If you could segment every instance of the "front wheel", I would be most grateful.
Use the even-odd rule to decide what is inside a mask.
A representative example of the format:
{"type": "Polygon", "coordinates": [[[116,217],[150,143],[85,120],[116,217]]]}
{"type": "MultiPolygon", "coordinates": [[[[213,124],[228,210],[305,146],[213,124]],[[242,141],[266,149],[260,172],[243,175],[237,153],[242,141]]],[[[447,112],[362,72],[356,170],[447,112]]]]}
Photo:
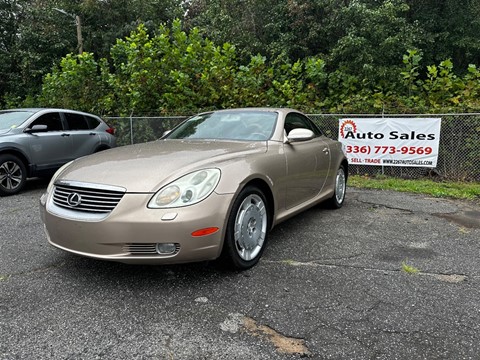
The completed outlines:
{"type": "Polygon", "coordinates": [[[26,168],[22,161],[18,157],[9,154],[0,155],[0,195],[12,195],[18,193],[24,186],[26,182],[26,168]]]}
{"type": "Polygon", "coordinates": [[[255,187],[248,186],[242,190],[234,202],[231,213],[228,220],[226,235],[222,252],[221,258],[228,267],[240,270],[245,270],[255,265],[259,260],[265,248],[269,223],[269,217],[267,209],[267,201],[262,191],[255,187]]]}
{"type": "Polygon", "coordinates": [[[338,169],[336,174],[335,181],[334,193],[332,197],[328,201],[328,206],[334,209],[337,209],[342,207],[345,200],[347,176],[343,164],[338,169]]]}

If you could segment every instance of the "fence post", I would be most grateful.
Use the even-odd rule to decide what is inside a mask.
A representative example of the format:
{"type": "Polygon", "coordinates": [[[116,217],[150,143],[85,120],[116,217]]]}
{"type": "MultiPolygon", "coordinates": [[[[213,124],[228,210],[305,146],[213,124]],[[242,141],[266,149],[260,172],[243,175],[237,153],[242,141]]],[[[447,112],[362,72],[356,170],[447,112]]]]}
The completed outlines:
{"type": "Polygon", "coordinates": [[[133,146],[133,110],[130,115],[130,133],[131,143],[133,146]]]}

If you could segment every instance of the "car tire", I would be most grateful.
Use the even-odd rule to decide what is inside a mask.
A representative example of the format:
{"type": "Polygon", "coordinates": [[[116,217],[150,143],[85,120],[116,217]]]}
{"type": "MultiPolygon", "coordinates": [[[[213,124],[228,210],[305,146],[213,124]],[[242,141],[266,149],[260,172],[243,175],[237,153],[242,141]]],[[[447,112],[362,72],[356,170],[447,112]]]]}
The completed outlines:
{"type": "Polygon", "coordinates": [[[110,149],[110,148],[106,146],[102,146],[100,147],[99,147],[96,149],[95,150],[93,153],[96,153],[110,149]]]}
{"type": "Polygon", "coordinates": [[[17,156],[9,154],[0,155],[0,195],[6,196],[7,195],[12,195],[20,192],[25,185],[26,181],[26,168],[24,164],[17,156]]]}
{"type": "Polygon", "coordinates": [[[240,193],[234,201],[228,221],[224,243],[220,260],[222,264],[231,269],[238,270],[245,270],[257,264],[265,249],[270,222],[266,197],[260,189],[250,186],[246,186],[240,193]]]}
{"type": "Polygon", "coordinates": [[[342,164],[338,169],[336,175],[335,174],[334,192],[333,196],[327,201],[328,206],[333,209],[338,209],[342,207],[344,203],[345,199],[346,189],[347,175],[345,171],[345,168],[342,164]]]}

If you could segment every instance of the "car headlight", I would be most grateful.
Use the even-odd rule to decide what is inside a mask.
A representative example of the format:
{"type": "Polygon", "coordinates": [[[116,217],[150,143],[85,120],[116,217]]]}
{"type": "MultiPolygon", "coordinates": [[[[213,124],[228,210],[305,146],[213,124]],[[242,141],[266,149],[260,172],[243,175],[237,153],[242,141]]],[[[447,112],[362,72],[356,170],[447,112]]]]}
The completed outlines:
{"type": "Polygon", "coordinates": [[[186,175],[167,185],[161,189],[153,196],[148,205],[149,208],[171,208],[187,206],[195,204],[201,201],[210,195],[214,190],[219,182],[221,173],[219,169],[212,168],[196,171],[186,175]]]}

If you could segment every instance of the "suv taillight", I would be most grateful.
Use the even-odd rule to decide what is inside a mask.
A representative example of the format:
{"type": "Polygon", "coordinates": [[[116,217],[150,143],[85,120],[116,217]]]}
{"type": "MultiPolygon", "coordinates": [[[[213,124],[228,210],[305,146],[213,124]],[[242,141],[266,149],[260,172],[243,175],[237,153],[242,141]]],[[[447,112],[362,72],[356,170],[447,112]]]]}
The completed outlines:
{"type": "Polygon", "coordinates": [[[112,135],[115,135],[115,129],[112,127],[108,127],[110,128],[106,129],[106,132],[112,135]]]}

